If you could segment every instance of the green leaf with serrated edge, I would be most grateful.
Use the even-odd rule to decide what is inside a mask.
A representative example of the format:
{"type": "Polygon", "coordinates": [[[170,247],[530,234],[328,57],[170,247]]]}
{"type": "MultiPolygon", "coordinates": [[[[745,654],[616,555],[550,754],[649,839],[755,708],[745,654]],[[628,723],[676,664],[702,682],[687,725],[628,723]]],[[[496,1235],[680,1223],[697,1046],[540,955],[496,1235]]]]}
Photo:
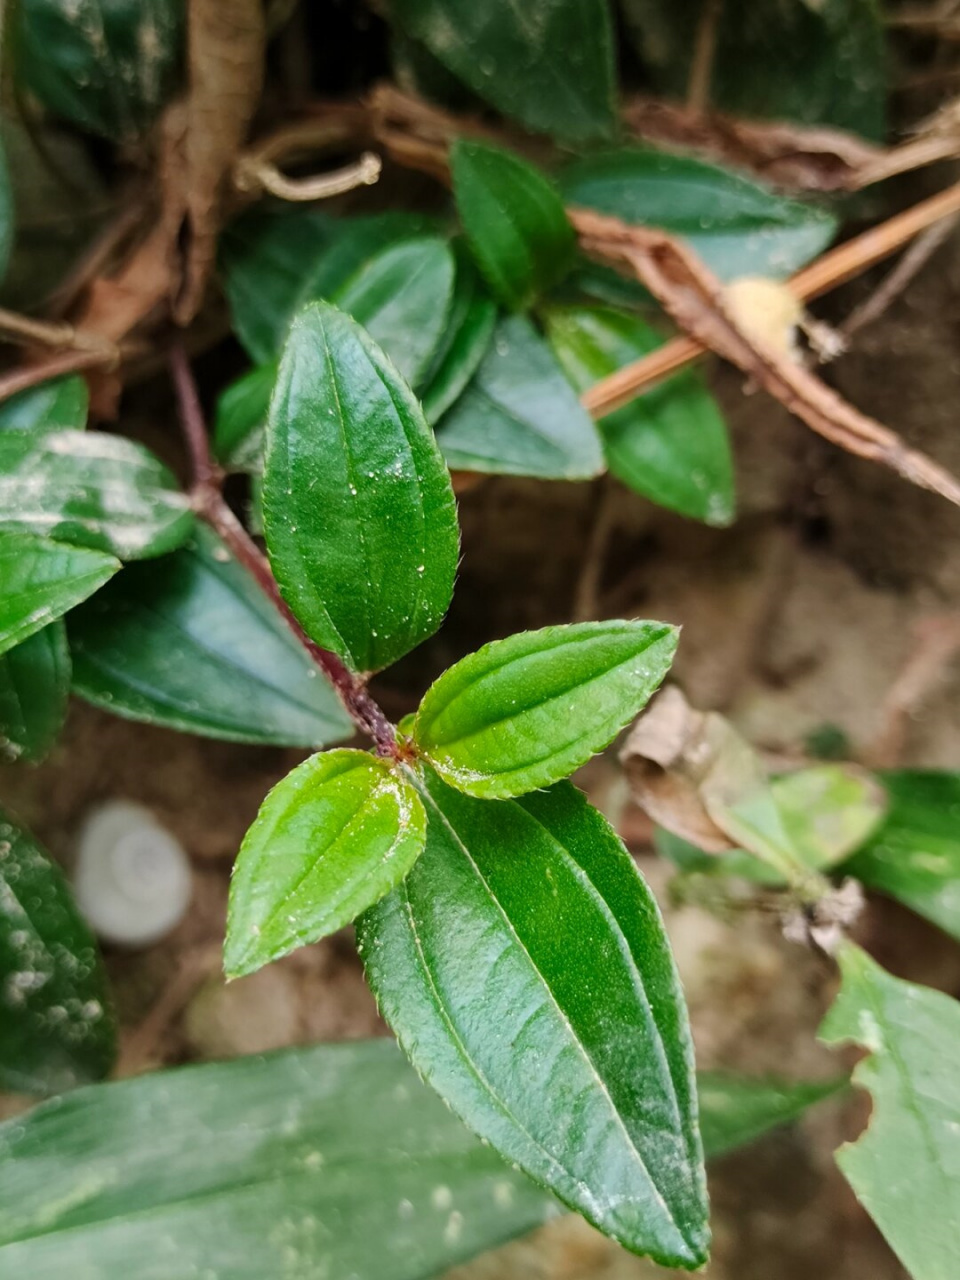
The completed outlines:
{"type": "Polygon", "coordinates": [[[383,762],[363,751],[340,749],[313,756],[291,772],[268,794],[240,849],[231,881],[224,965],[228,977],[239,977],[341,928],[391,890],[403,879],[423,849],[427,817],[414,787],[383,762]]]}
{"type": "Polygon", "coordinates": [[[604,470],[603,450],[595,425],[582,406],[551,351],[526,318],[513,315],[498,322],[493,341],[476,374],[449,412],[437,423],[437,441],[451,469],[568,480],[589,479],[604,470]]]}
{"type": "MultiPolygon", "coordinates": [[[[663,506],[713,525],[728,525],[734,517],[733,466],[727,429],[717,404],[695,372],[684,372],[659,384],[598,422],[610,471],[631,488],[663,506]]],[[[575,389],[580,392],[623,366],[662,346],[663,339],[640,318],[606,308],[556,307],[545,314],[550,343],[575,389]]]]}
{"type": "Polygon", "coordinates": [[[279,362],[271,362],[248,371],[226,387],[218,398],[214,422],[213,443],[216,456],[224,466],[237,471],[262,472],[264,433],[271,395],[276,382],[279,362]]]}
{"type": "Polygon", "coordinates": [[[553,626],[494,641],[455,664],[436,680],[422,700],[414,726],[414,740],[446,782],[472,795],[493,798],[516,796],[561,780],[604,747],[637,715],[667,674],[677,646],[678,629],[658,622],[612,621],[553,626]]]}
{"type": "Polygon", "coordinates": [[[14,218],[15,214],[8,167],[5,151],[0,141],[0,283],[2,283],[8,264],[14,236],[14,218]]]}
{"type": "Polygon", "coordinates": [[[120,569],[120,562],[113,557],[100,552],[64,544],[30,534],[0,533],[0,654],[5,653],[64,614],[92,594],[120,569]]]}
{"type": "Polygon", "coordinates": [[[19,0],[13,9],[14,68],[21,81],[55,114],[84,129],[114,139],[125,139],[146,129],[175,86],[183,54],[184,0],[19,0]]]}
{"type": "Polygon", "coordinates": [[[313,640],[337,653],[357,671],[376,671],[399,658],[438,629],[451,597],[459,547],[456,508],[448,474],[417,400],[379,348],[354,321],[330,304],[312,304],[299,315],[291,329],[270,410],[263,495],[265,533],[270,558],[281,592],[313,640]]]}
{"type": "Polygon", "coordinates": [[[510,0],[487,0],[480,6],[473,0],[396,0],[390,13],[401,28],[422,43],[445,66],[476,93],[506,115],[531,128],[577,144],[610,135],[614,127],[615,73],[613,28],[609,5],[602,0],[526,0],[521,8],[510,0]]]}
{"type": "Polygon", "coordinates": [[[960,1005],[946,994],[892,977],[854,943],[845,942],[837,956],[843,980],[839,995],[820,1028],[820,1039],[829,1045],[852,1041],[869,1051],[853,1072],[853,1083],[870,1091],[874,1107],[866,1130],[857,1141],[843,1145],[836,1154],[837,1163],[854,1191],[914,1280],[955,1280],[960,1249],[960,1101],[960,1005]]]}
{"type": "Polygon", "coordinates": [[[131,440],[98,432],[62,431],[36,436],[32,431],[0,430],[0,530],[31,532],[110,553],[123,560],[159,555],[183,544],[195,523],[187,497],[177,486],[174,477],[148,450],[131,440]]]}
{"type": "Polygon", "coordinates": [[[879,778],[889,797],[889,807],[884,823],[842,870],[871,888],[892,896],[960,941],[960,774],[950,771],[926,770],[899,770],[880,773],[879,778]]]}
{"type": "Polygon", "coordinates": [[[357,921],[358,943],[379,1007],[420,1073],[470,1126],[513,1162],[626,1247],[669,1265],[697,1267],[706,1260],[708,1228],[691,1045],[682,995],[656,903],[612,828],[568,782],[517,801],[489,802],[462,796],[431,775],[426,780],[427,840],[424,852],[402,884],[357,921]]]}
{"type": "Polygon", "coordinates": [[[213,533],[199,525],[190,544],[169,556],[148,564],[128,566],[106,592],[70,615],[68,628],[74,663],[73,688],[81,697],[118,715],[204,736],[243,742],[312,747],[350,737],[353,727],[331,685],[312,663],[257,584],[213,533]]]}
{"type": "Polygon", "coordinates": [[[476,372],[492,341],[497,315],[497,305],[487,293],[478,272],[460,239],[451,244],[456,264],[454,291],[443,337],[423,380],[422,402],[427,421],[434,425],[459,397],[476,372]]]}
{"type": "Polygon", "coordinates": [[[110,1010],[106,980],[93,935],[76,908],[61,872],[31,835],[0,810],[0,978],[2,982],[3,1015],[0,1019],[0,1087],[26,1093],[55,1093],[102,1078],[110,1068],[116,1053],[116,1032],[110,1010]]]}
{"type": "Polygon", "coordinates": [[[529,307],[541,294],[561,280],[572,264],[576,238],[558,192],[546,176],[511,152],[487,144],[460,139],[451,148],[450,163],[457,209],[471,250],[480,269],[499,301],[514,311],[529,307]]]}
{"type": "Polygon", "coordinates": [[[11,760],[23,759],[33,761],[43,758],[56,740],[64,722],[70,686],[71,666],[63,620],[57,620],[0,656],[0,754],[11,760]]]}
{"type": "Polygon", "coordinates": [[[70,429],[82,430],[87,423],[89,395],[86,381],[77,374],[48,381],[20,392],[0,403],[0,431],[10,428],[30,431],[38,434],[70,429]]]}
{"type": "Polygon", "coordinates": [[[821,209],[786,198],[742,176],[695,159],[633,148],[595,154],[575,161],[559,173],[557,181],[567,204],[588,207],[630,223],[661,228],[684,239],[723,281],[750,274],[783,279],[824,250],[836,231],[836,219],[821,209]]]}
{"type": "Polygon", "coordinates": [[[0,1273],[28,1280],[168,1280],[193,1274],[209,1280],[278,1280],[279,1276],[364,1280],[426,1280],[488,1248],[534,1228],[556,1212],[556,1203],[473,1138],[404,1060],[394,1043],[383,1038],[348,1044],[324,1045],[170,1070],[85,1089],[0,1126],[0,1273]]]}
{"type": "Polygon", "coordinates": [[[824,1081],[793,1082],[782,1080],[744,1077],[718,1071],[699,1071],[697,1075],[700,1128],[706,1159],[712,1159],[749,1144],[773,1129],[797,1119],[811,1106],[843,1091],[849,1086],[849,1077],[843,1076],[824,1081]]]}

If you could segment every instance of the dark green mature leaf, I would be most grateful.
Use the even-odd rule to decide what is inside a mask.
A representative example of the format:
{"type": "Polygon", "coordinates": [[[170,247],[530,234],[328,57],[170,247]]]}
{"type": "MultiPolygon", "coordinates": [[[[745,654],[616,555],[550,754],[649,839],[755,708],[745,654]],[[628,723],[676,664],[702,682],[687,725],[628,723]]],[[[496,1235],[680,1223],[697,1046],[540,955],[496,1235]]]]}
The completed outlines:
{"type": "Polygon", "coordinates": [[[116,1051],[116,1031],[109,1009],[106,981],[92,933],[77,911],[61,872],[29,833],[0,812],[0,1087],[28,1093],[55,1093],[102,1078],[111,1067],[116,1051]]]}
{"type": "Polygon", "coordinates": [[[891,895],[960,941],[960,773],[930,770],[887,771],[879,776],[889,796],[889,809],[885,821],[861,851],[843,867],[844,872],[854,876],[870,887],[891,895]]]}
{"type": "Polygon", "coordinates": [[[822,251],[836,233],[836,220],[825,211],[778,195],[749,179],[698,160],[636,148],[626,148],[578,159],[561,172],[557,179],[567,204],[588,207],[631,223],[661,228],[685,239],[723,281],[750,274],[784,278],[822,251]]]}
{"type": "Polygon", "coordinates": [[[64,544],[30,534],[0,533],[0,655],[18,645],[91,595],[122,566],[115,558],[97,551],[64,544]]]}
{"type": "Polygon", "coordinates": [[[74,662],[73,689],[84,698],[119,715],[209,737],[245,742],[312,747],[349,737],[353,727],[333,689],[308,658],[254,580],[230,556],[224,545],[209,530],[198,526],[191,544],[153,563],[127,567],[111,588],[68,619],[74,662]]]}
{"type": "Polygon", "coordinates": [[[479,472],[532,476],[547,479],[588,479],[600,473],[604,467],[602,447],[595,426],[577,398],[549,348],[523,316],[513,316],[502,320],[495,330],[493,342],[475,376],[449,412],[438,423],[437,441],[450,468],[479,472]]]}
{"type": "Polygon", "coordinates": [[[396,0],[391,11],[398,24],[475,92],[499,110],[529,127],[575,143],[610,135],[614,124],[615,73],[612,20],[606,0],[526,0],[520,8],[510,0],[487,0],[480,6],[473,0],[396,0]]]}
{"type": "Polygon", "coordinates": [[[0,1272],[33,1280],[168,1280],[193,1274],[209,1280],[273,1280],[279,1276],[367,1280],[413,1280],[428,1280],[456,1263],[540,1224],[555,1208],[548,1198],[479,1143],[418,1078],[392,1042],[381,1039],[352,1044],[326,1045],[153,1074],[78,1092],[0,1127],[0,1272]]]}
{"type": "MultiPolygon", "coordinates": [[[[661,505],[712,525],[728,525],[734,516],[734,481],[729,439],[720,410],[698,375],[689,371],[670,378],[598,422],[610,471],[628,486],[661,505]]],[[[574,387],[581,392],[622,366],[662,346],[662,338],[640,318],[606,308],[551,308],[546,321],[551,344],[574,387]]]]}
{"type": "Polygon", "coordinates": [[[669,1265],[696,1267],[705,1262],[708,1228],[691,1045],[682,995],[656,904],[615,832],[567,782],[519,801],[483,802],[450,790],[434,776],[427,780],[427,848],[401,886],[358,920],[358,942],[379,1005],[417,1069],[463,1119],[503,1154],[626,1247],[669,1265]]]}
{"type": "Polygon", "coordinates": [[[454,291],[443,337],[423,380],[422,402],[427,421],[434,425],[459,397],[476,372],[492,341],[497,315],[497,305],[486,292],[478,273],[460,239],[452,244],[456,265],[454,291]]]}
{"type": "Polygon", "coordinates": [[[792,1083],[788,1081],[737,1076],[722,1072],[701,1072],[697,1074],[700,1128],[706,1159],[712,1159],[749,1144],[772,1129],[793,1121],[811,1106],[846,1089],[850,1078],[843,1076],[824,1081],[792,1083]]]}
{"type": "Polygon", "coordinates": [[[378,347],[354,321],[331,305],[314,303],[296,318],[287,343],[270,412],[263,496],[265,531],[271,562],[282,593],[314,641],[336,652],[357,671],[375,671],[396,660],[436,630],[450,602],[458,554],[457,516],[449,476],[417,400],[378,347]]]}
{"type": "Polygon", "coordinates": [[[79,374],[48,380],[0,402],[0,430],[11,428],[31,431],[38,434],[69,429],[82,430],[87,423],[89,395],[86,381],[79,374]]]}
{"type": "Polygon", "coordinates": [[[501,148],[460,138],[450,151],[451,170],[457,207],[471,251],[493,292],[504,305],[514,310],[523,310],[564,277],[573,262],[575,236],[559,194],[548,178],[516,155],[501,148]]]}
{"type": "Polygon", "coordinates": [[[146,448],[130,440],[97,432],[67,431],[37,435],[34,431],[0,430],[0,530],[33,532],[113,554],[124,560],[159,555],[183,544],[195,522],[187,498],[178,488],[173,476],[146,448]]]}
{"type": "Polygon", "coordinates": [[[413,729],[414,740],[446,782],[472,795],[490,798],[513,797],[561,780],[609,743],[624,726],[638,714],[666,675],[677,647],[678,629],[664,623],[615,621],[554,626],[521,633],[490,643],[455,664],[436,680],[422,700],[413,729]]]}
{"type": "Polygon", "coordinates": [[[837,1162],[852,1188],[914,1280],[955,1280],[960,1252],[960,1077],[960,1004],[943,993],[897,979],[883,970],[862,949],[847,941],[837,955],[844,984],[820,1029],[820,1038],[830,1045],[852,1040],[870,1052],[854,1069],[853,1082],[871,1091],[874,1108],[866,1131],[856,1142],[843,1145],[836,1154],[837,1162]]]}
{"type": "Polygon", "coordinates": [[[224,965],[228,977],[239,977],[345,926],[399,884],[422,851],[427,827],[423,806],[414,788],[387,765],[364,751],[341,749],[313,756],[295,769],[268,794],[241,847],[231,881],[224,965]]]}
{"type": "Polygon", "coordinates": [[[14,209],[9,172],[4,149],[0,141],[0,283],[2,283],[8,264],[14,236],[14,209]]]}
{"type": "Polygon", "coordinates": [[[13,8],[15,68],[20,79],[52,112],[87,130],[117,140],[145,130],[167,98],[177,78],[182,55],[184,15],[184,0],[19,0],[13,8]]]}
{"type": "Polygon", "coordinates": [[[11,759],[39,760],[47,753],[57,738],[64,721],[70,687],[71,665],[63,620],[57,620],[0,656],[0,753],[11,759]]]}

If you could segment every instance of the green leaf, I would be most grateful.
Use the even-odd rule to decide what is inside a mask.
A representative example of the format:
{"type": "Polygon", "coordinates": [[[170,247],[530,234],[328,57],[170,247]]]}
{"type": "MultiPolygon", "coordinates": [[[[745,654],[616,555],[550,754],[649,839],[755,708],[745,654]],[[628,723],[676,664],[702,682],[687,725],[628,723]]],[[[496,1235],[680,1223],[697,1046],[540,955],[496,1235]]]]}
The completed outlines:
{"type": "Polygon", "coordinates": [[[84,129],[115,139],[125,139],[146,129],[175,86],[182,58],[184,15],[184,0],[19,0],[13,10],[16,71],[21,80],[53,113],[84,129]]]}
{"type": "Polygon", "coordinates": [[[449,412],[439,421],[437,441],[450,468],[479,472],[532,476],[547,479],[588,479],[600,473],[604,466],[602,448],[595,426],[577,398],[550,349],[526,318],[516,315],[499,321],[492,344],[475,376],[449,412]]]}
{"type": "Polygon", "coordinates": [[[794,1083],[781,1080],[748,1078],[720,1072],[701,1072],[697,1074],[701,1134],[707,1160],[712,1159],[749,1144],[772,1129],[794,1121],[809,1107],[846,1089],[850,1080],[846,1075],[823,1081],[794,1083]]]}
{"type": "Polygon", "coordinates": [[[185,542],[195,521],[186,496],[179,490],[172,475],[147,449],[131,440],[98,432],[62,431],[38,436],[32,431],[0,430],[0,530],[33,532],[94,549],[109,552],[124,560],[159,555],[185,542]]]}
{"type": "Polygon", "coordinates": [[[457,240],[452,244],[456,265],[454,291],[443,336],[425,376],[422,400],[425,415],[429,423],[435,424],[459,397],[476,372],[492,341],[497,315],[497,305],[486,292],[478,274],[461,241],[457,240]]]}
{"type": "Polygon", "coordinates": [[[519,795],[561,780],[609,743],[642,708],[668,672],[678,641],[678,630],[664,623],[612,621],[553,626],[492,642],[455,664],[436,680],[422,700],[414,726],[414,741],[446,782],[472,795],[496,799],[519,795]]]}
{"type": "Polygon", "coordinates": [[[960,1005],[945,994],[892,977],[854,944],[846,942],[837,955],[844,983],[821,1028],[819,1037],[828,1045],[852,1040],[870,1052],[854,1069],[853,1082],[872,1093],[873,1109],[867,1130],[857,1141],[843,1145],[836,1154],[837,1163],[860,1200],[914,1280],[955,1280],[960,1246],[960,1094],[957,1063],[960,1058],[960,1005]]]}
{"type": "Polygon", "coordinates": [[[24,390],[0,403],[0,430],[11,428],[31,431],[38,434],[69,429],[82,430],[87,423],[89,395],[86,381],[79,374],[48,380],[35,387],[24,390]]]}
{"type": "Polygon", "coordinates": [[[44,757],[55,742],[64,722],[70,686],[71,664],[63,622],[59,619],[0,656],[0,753],[12,760],[25,759],[33,762],[44,757]]]}
{"type": "Polygon", "coordinates": [[[295,769],[270,791],[242,844],[231,881],[224,968],[229,978],[239,977],[341,928],[399,884],[421,853],[425,839],[426,819],[421,801],[411,786],[380,760],[363,751],[342,749],[313,756],[295,769]]]}
{"type": "Polygon", "coordinates": [[[9,171],[5,151],[0,141],[0,284],[6,273],[14,238],[14,225],[15,213],[9,171]]]}
{"type": "Polygon", "coordinates": [[[106,980],[93,936],[74,904],[61,872],[30,834],[0,810],[0,980],[4,1015],[0,1019],[0,1087],[26,1093],[60,1092],[102,1078],[111,1067],[116,1051],[116,1030],[109,1010],[106,980]]]}
{"type": "Polygon", "coordinates": [[[391,1042],[381,1039],[351,1044],[326,1045],[156,1073],[80,1091],[0,1126],[0,1272],[33,1280],[132,1280],[168,1280],[193,1275],[209,1280],[279,1280],[280,1276],[364,1280],[396,1280],[423,1280],[542,1223],[554,1207],[544,1195],[480,1144],[420,1081],[391,1042]]]}
{"type": "Polygon", "coordinates": [[[632,224],[659,227],[686,240],[714,273],[724,280],[752,274],[784,279],[823,250],[835,234],[836,220],[825,211],[781,196],[747,178],[697,160],[634,147],[596,154],[573,162],[557,176],[566,204],[585,206],[632,224]]]}
{"type": "Polygon", "coordinates": [[[30,534],[0,533],[0,655],[18,645],[91,595],[121,567],[117,560],[100,552],[56,542],[30,534]]]}
{"type": "Polygon", "coordinates": [[[499,301],[512,310],[523,310],[563,278],[572,264],[576,238],[557,190],[544,175],[508,150],[459,138],[451,150],[451,169],[457,208],[470,248],[485,278],[499,301]]]}
{"type": "Polygon", "coordinates": [[[472,0],[395,0],[390,13],[406,32],[423,43],[438,60],[480,96],[508,116],[533,129],[578,144],[611,134],[614,124],[615,74],[612,20],[606,0],[526,0],[520,8],[510,0],[487,0],[480,6],[472,0]]]}
{"type": "Polygon", "coordinates": [[[69,633],[74,662],[73,688],[80,696],[121,716],[205,736],[243,742],[312,747],[349,737],[353,728],[332,687],[311,662],[256,583],[210,531],[199,526],[190,544],[169,556],[148,564],[128,566],[110,589],[70,616],[69,633]]]}
{"type": "MultiPolygon", "coordinates": [[[[598,422],[610,471],[627,485],[658,504],[713,525],[728,525],[734,517],[734,481],[729,439],[720,410],[697,374],[687,371],[665,381],[598,422]]],[[[638,359],[661,346],[663,339],[641,319],[608,308],[552,308],[545,319],[551,344],[573,386],[579,393],[624,365],[638,359]]]]}
{"type": "Polygon", "coordinates": [[[929,770],[905,770],[882,773],[880,777],[890,799],[886,820],[860,852],[843,867],[844,872],[858,878],[866,886],[891,895],[960,941],[960,773],[929,770]]]}
{"type": "Polygon", "coordinates": [[[376,671],[405,654],[437,629],[450,601],[458,554],[457,516],[449,476],[417,400],[378,347],[355,322],[331,305],[314,303],[299,315],[290,332],[270,412],[263,498],[266,543],[281,592],[313,640],[337,653],[357,671],[376,671]]]}
{"type": "Polygon", "coordinates": [[[214,450],[219,461],[230,469],[262,474],[264,433],[271,395],[277,378],[279,364],[275,361],[248,371],[226,387],[217,400],[213,438],[214,450]]]}

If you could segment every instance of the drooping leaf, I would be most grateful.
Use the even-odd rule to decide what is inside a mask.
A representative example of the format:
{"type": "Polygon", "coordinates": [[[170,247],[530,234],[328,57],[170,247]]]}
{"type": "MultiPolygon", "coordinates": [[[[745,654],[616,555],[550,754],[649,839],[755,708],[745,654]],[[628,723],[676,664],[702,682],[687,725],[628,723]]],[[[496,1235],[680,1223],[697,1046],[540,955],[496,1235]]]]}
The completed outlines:
{"type": "Polygon", "coordinates": [[[10,181],[10,175],[4,148],[0,141],[0,283],[2,283],[8,264],[14,236],[14,207],[10,181]]]}
{"type": "Polygon", "coordinates": [[[315,303],[301,312],[290,331],[270,412],[263,497],[266,543],[281,591],[314,641],[336,652],[357,671],[375,671],[398,659],[437,629],[450,601],[458,553],[457,515],[448,474],[417,400],[378,347],[355,322],[331,305],[315,303]]]}
{"type": "Polygon", "coordinates": [[[835,1159],[854,1191],[914,1280],[954,1280],[960,1248],[960,1085],[956,1066],[960,1053],[960,1004],[945,994],[892,977],[856,945],[847,942],[837,955],[844,983],[820,1030],[820,1038],[829,1045],[852,1040],[870,1052],[855,1068],[852,1082],[869,1090],[874,1106],[866,1132],[856,1141],[840,1147],[835,1159]]]}
{"type": "Polygon", "coordinates": [[[89,396],[86,381],[77,374],[46,381],[0,402],[0,430],[9,428],[32,431],[37,434],[71,429],[82,430],[87,422],[89,396]]]}
{"type": "Polygon", "coordinates": [[[422,700],[413,728],[414,741],[446,782],[472,795],[490,798],[513,797],[561,780],[609,743],[642,708],[666,675],[676,650],[678,629],[656,622],[609,621],[553,626],[492,642],[453,665],[435,681],[422,700]]]}
{"type": "Polygon", "coordinates": [[[109,1006],[106,980],[92,933],[79,914],[60,870],[26,830],[0,811],[0,1087],[28,1093],[57,1093],[102,1078],[112,1066],[116,1048],[116,1032],[109,1006]]]}
{"type": "Polygon", "coordinates": [[[427,822],[421,801],[411,785],[382,762],[364,751],[341,749],[313,756],[295,769],[268,794],[240,849],[231,882],[224,967],[228,977],[241,977],[303,945],[309,944],[343,927],[400,883],[423,849],[427,822]]]}
{"type": "Polygon", "coordinates": [[[576,161],[560,172],[558,182],[566,203],[588,207],[630,223],[661,228],[686,240],[714,273],[724,280],[750,275],[784,278],[814,257],[830,242],[836,229],[836,220],[826,212],[779,195],[749,179],[698,160],[636,148],[594,154],[576,161]]]}
{"type": "Polygon", "coordinates": [[[28,534],[0,533],[0,655],[18,645],[91,595],[122,566],[115,558],[97,551],[73,546],[28,534]]]}
{"type": "Polygon", "coordinates": [[[427,1280],[459,1262],[539,1225],[553,1211],[553,1202],[474,1139],[403,1059],[393,1043],[382,1039],[351,1044],[327,1045],[157,1073],[83,1090],[0,1127],[0,1271],[32,1280],[131,1280],[168,1280],[193,1273],[208,1280],[269,1280],[280,1275],[383,1280],[386,1259],[391,1280],[427,1280]]]}
{"type": "Polygon", "coordinates": [[[708,1231],[691,1048],[682,995],[656,904],[614,831],[568,782],[517,801],[485,802],[454,792],[433,776],[427,780],[428,838],[424,852],[400,887],[363,915],[358,922],[358,943],[381,1010],[418,1070],[473,1130],[623,1246],[669,1265],[696,1267],[705,1261],[708,1231]]]}
{"type": "Polygon", "coordinates": [[[459,238],[452,246],[456,265],[454,290],[444,334],[425,375],[422,402],[427,421],[434,425],[456,401],[476,372],[492,341],[497,315],[497,305],[486,292],[478,273],[459,238]]]}
{"type": "Polygon", "coordinates": [[[849,1078],[842,1076],[824,1081],[794,1083],[786,1081],[738,1076],[723,1072],[701,1072],[696,1075],[700,1114],[700,1129],[707,1160],[718,1157],[752,1142],[772,1129],[791,1122],[813,1105],[848,1088],[849,1078]]]}
{"type": "Polygon", "coordinates": [[[182,56],[184,17],[184,0],[19,0],[13,8],[15,67],[18,77],[53,113],[84,129],[115,139],[125,139],[146,129],[176,83],[182,56]]]}
{"type": "Polygon", "coordinates": [[[0,530],[33,532],[112,554],[123,560],[159,555],[184,543],[194,523],[187,496],[178,489],[174,477],[148,450],[131,440],[98,432],[66,431],[37,435],[31,430],[0,430],[0,530]]]}
{"type": "Polygon", "coordinates": [[[391,11],[401,28],[424,44],[437,59],[480,96],[504,113],[530,128],[572,142],[584,142],[609,135],[614,125],[615,76],[612,19],[605,0],[526,0],[521,8],[510,0],[486,0],[481,6],[470,0],[397,0],[391,11]]]}
{"type": "MultiPolygon", "coordinates": [[[[598,422],[609,468],[626,485],[659,504],[712,525],[728,525],[734,516],[734,481],[729,439],[719,408],[696,373],[685,372],[667,380],[598,422]]],[[[663,343],[661,337],[640,318],[606,308],[551,308],[546,319],[551,344],[575,389],[581,392],[622,366],[653,351],[663,343]]]]}
{"type": "Polygon", "coordinates": [[[314,667],[255,582],[211,532],[199,525],[189,545],[153,563],[128,566],[109,590],[69,617],[69,636],[74,659],[73,688],[81,697],[118,715],[210,737],[245,742],[314,747],[349,737],[353,728],[332,687],[314,667]]]}
{"type": "Polygon", "coordinates": [[[0,753],[12,760],[23,759],[35,761],[45,756],[57,738],[64,721],[70,687],[71,664],[63,621],[57,620],[0,656],[0,753]]]}
{"type": "Polygon", "coordinates": [[[451,468],[478,472],[532,476],[547,479],[588,479],[602,472],[604,464],[601,443],[593,422],[580,403],[549,348],[526,318],[516,315],[499,321],[492,343],[471,383],[437,425],[439,446],[451,468]]]}
{"type": "Polygon", "coordinates": [[[460,138],[451,149],[451,170],[457,207],[470,248],[482,272],[498,300],[511,310],[523,310],[563,278],[572,264],[576,239],[558,192],[546,177],[515,154],[498,147],[460,138]]]}

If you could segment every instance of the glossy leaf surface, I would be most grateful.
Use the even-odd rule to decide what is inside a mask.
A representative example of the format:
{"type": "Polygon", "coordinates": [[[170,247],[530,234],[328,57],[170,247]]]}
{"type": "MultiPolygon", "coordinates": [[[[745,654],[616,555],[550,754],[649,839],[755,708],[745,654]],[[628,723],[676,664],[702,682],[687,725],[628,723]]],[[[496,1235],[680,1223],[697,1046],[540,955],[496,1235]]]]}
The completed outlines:
{"type": "Polygon", "coordinates": [[[425,376],[422,402],[427,421],[434,425],[456,401],[470,381],[491,344],[497,317],[497,305],[487,293],[476,269],[461,242],[457,240],[452,247],[456,263],[454,291],[443,336],[425,376]]]}
{"type": "Polygon", "coordinates": [[[0,656],[0,754],[11,760],[23,759],[34,761],[43,758],[56,740],[64,721],[70,687],[71,662],[63,623],[59,619],[0,656]]]}
{"type": "Polygon", "coordinates": [[[273,570],[285,598],[314,641],[336,652],[357,671],[375,671],[398,659],[437,629],[450,601],[459,547],[456,511],[449,476],[417,400],[378,347],[355,322],[331,305],[315,304],[302,311],[290,331],[270,412],[263,497],[265,532],[273,570]]]}
{"type": "Polygon", "coordinates": [[[224,965],[228,977],[239,977],[345,926],[399,883],[422,851],[427,823],[421,800],[411,785],[382,762],[364,751],[341,749],[314,756],[296,768],[268,794],[241,847],[232,875],[224,965]]]}
{"type": "Polygon", "coordinates": [[[193,1273],[208,1280],[265,1280],[286,1275],[383,1280],[387,1258],[391,1280],[428,1280],[452,1265],[540,1224],[554,1210],[550,1200],[470,1135],[386,1039],[351,1044],[327,1045],[157,1073],[83,1090],[0,1127],[0,1272],[33,1280],[131,1280],[168,1280],[193,1273]]]}
{"type": "Polygon", "coordinates": [[[811,1106],[846,1089],[849,1082],[846,1076],[824,1081],[796,1082],[739,1076],[721,1072],[701,1072],[697,1074],[701,1134],[707,1159],[715,1158],[746,1145],[773,1129],[797,1119],[811,1106]]]}
{"type": "Polygon", "coordinates": [[[254,580],[231,556],[211,532],[199,526],[190,545],[153,563],[128,566],[109,590],[69,618],[69,632],[74,661],[74,690],[85,699],[119,715],[209,737],[256,743],[312,747],[349,737],[353,728],[333,689],[312,663],[254,580]]]}
{"type": "Polygon", "coordinates": [[[116,559],[100,552],[56,542],[30,534],[0,533],[0,655],[51,623],[92,594],[121,567],[116,559]]]}
{"type": "Polygon", "coordinates": [[[659,622],[609,621],[549,627],[492,642],[450,667],[428,690],[417,713],[413,735],[417,744],[446,782],[470,794],[494,799],[519,795],[561,780],[609,743],[642,708],[668,672],[677,645],[678,629],[659,622]]]}
{"type": "Polygon", "coordinates": [[[705,1260],[708,1230],[691,1047],[683,999],[656,904],[614,831],[567,782],[519,801],[489,802],[460,795],[433,777],[429,781],[427,848],[402,884],[358,921],[358,942],[377,1001],[417,1069],[472,1129],[605,1232],[633,1251],[649,1254],[667,1265],[697,1267],[705,1260]]]}
{"type": "Polygon", "coordinates": [[[0,430],[10,428],[42,433],[71,429],[82,430],[87,422],[89,395],[86,381],[78,374],[50,380],[20,392],[0,403],[0,430]]]}
{"type": "Polygon", "coordinates": [[[116,1032],[109,1008],[106,980],[93,936],[74,904],[63,875],[31,835],[0,810],[0,1086],[20,1092],[47,1093],[60,1092],[102,1078],[111,1067],[116,1050],[116,1032]]]}

